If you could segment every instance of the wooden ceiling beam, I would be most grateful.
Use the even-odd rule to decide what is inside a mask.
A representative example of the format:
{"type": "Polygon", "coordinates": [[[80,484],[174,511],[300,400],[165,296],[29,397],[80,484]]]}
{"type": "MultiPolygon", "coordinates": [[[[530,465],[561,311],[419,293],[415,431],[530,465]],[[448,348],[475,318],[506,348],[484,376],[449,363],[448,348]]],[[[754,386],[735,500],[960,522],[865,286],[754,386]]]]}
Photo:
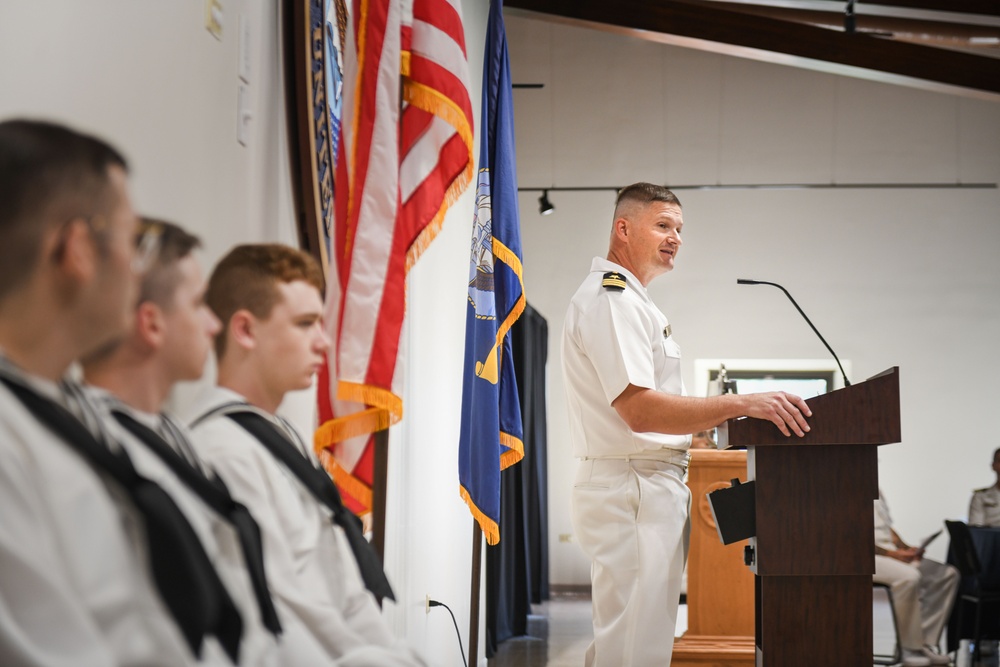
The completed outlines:
{"type": "Polygon", "coordinates": [[[1000,17],[1000,3],[995,0],[872,0],[869,4],[901,8],[953,13],[972,14],[986,16],[1000,17]]]}
{"type": "MultiPolygon", "coordinates": [[[[681,0],[505,0],[505,7],[532,11],[564,19],[634,31],[664,34],[845,66],[994,95],[1000,94],[1000,59],[884,39],[864,33],[851,33],[715,7],[708,3],[686,2],[681,0]]],[[[922,0],[908,0],[916,4],[922,0]]]]}
{"type": "MultiPolygon", "coordinates": [[[[997,26],[979,24],[871,14],[855,14],[855,30],[880,37],[938,48],[947,48],[990,57],[1000,57],[1000,21],[997,26]]],[[[751,4],[712,0],[684,0],[693,4],[706,4],[723,9],[831,29],[843,29],[845,21],[844,14],[827,10],[805,9],[756,3],[751,4]]]]}
{"type": "MultiPolygon", "coordinates": [[[[855,20],[858,27],[894,32],[923,33],[933,36],[947,36],[965,37],[972,35],[1000,35],[1000,20],[995,26],[976,23],[967,23],[921,18],[855,13],[855,20]]],[[[806,9],[757,3],[741,3],[722,0],[684,0],[690,4],[706,6],[742,13],[768,17],[780,20],[811,24],[818,26],[833,26],[841,28],[844,26],[845,13],[826,10],[806,9]]]]}

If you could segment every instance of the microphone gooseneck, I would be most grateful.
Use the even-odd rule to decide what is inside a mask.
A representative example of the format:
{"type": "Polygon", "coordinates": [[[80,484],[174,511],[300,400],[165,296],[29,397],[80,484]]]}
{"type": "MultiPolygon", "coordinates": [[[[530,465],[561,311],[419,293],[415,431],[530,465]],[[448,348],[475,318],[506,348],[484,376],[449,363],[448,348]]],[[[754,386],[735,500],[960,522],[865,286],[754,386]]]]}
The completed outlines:
{"type": "Polygon", "coordinates": [[[779,284],[773,282],[749,279],[739,278],[736,284],[743,285],[768,285],[776,287],[784,293],[799,313],[815,333],[833,357],[836,362],[844,380],[845,387],[852,386],[845,373],[841,363],[836,354],[791,295],[784,287],[779,284]]]}

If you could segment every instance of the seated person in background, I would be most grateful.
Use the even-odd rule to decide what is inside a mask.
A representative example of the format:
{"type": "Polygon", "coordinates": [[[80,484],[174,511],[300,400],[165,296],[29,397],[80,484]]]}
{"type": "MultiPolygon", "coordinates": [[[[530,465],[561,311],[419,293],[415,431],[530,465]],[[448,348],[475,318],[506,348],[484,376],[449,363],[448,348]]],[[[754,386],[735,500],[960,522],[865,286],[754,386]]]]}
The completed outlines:
{"type": "Polygon", "coordinates": [[[701,431],[692,435],[691,449],[717,449],[717,445],[713,438],[713,433],[710,429],[705,431],[701,431]]]}
{"type": "Polygon", "coordinates": [[[132,327],[128,334],[82,360],[90,395],[107,410],[110,423],[138,470],[167,488],[190,521],[242,614],[244,633],[238,663],[245,666],[320,665],[332,663],[306,628],[271,598],[263,569],[261,547],[256,523],[245,507],[237,506],[211,470],[196,453],[184,425],[160,411],[175,383],[199,379],[221,324],[204,302],[205,280],[193,251],[201,244],[197,238],[168,222],[144,220],[142,226],[156,230],[160,245],[142,279],[132,327]]]}
{"type": "Polygon", "coordinates": [[[996,483],[986,488],[975,490],[971,498],[968,515],[968,524],[975,526],[1000,527],[1000,447],[993,454],[992,469],[996,476],[996,483]]]}
{"type": "Polygon", "coordinates": [[[322,326],[322,271],[310,254],[280,244],[238,245],[215,266],[204,300],[223,324],[215,342],[219,382],[200,403],[191,427],[197,451],[223,478],[235,498],[249,507],[259,524],[264,544],[265,566],[273,594],[307,627],[339,667],[378,667],[424,665],[422,660],[392,636],[368,587],[381,597],[393,595],[376,556],[360,530],[360,521],[341,504],[339,493],[327,473],[320,468],[308,440],[276,412],[287,392],[309,388],[330,343],[322,326]]]}
{"type": "Polygon", "coordinates": [[[875,567],[874,582],[889,585],[892,592],[903,655],[903,666],[910,667],[950,664],[949,656],[938,654],[935,650],[950,613],[960,578],[956,568],[923,557],[923,549],[908,546],[894,530],[888,507],[881,493],[874,505],[875,540],[875,567]]]}

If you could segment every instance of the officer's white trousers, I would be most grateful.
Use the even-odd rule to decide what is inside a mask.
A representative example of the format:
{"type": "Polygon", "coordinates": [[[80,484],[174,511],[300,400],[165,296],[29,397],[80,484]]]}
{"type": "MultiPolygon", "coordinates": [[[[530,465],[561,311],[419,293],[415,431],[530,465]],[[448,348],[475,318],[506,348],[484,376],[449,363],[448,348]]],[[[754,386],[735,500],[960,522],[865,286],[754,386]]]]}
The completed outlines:
{"type": "Polygon", "coordinates": [[[572,494],[572,519],[575,533],[583,550],[591,558],[594,640],[588,649],[585,663],[586,667],[664,667],[670,663],[690,529],[689,518],[691,494],[684,482],[682,469],[672,464],[653,460],[591,459],[580,463],[572,494]]]}

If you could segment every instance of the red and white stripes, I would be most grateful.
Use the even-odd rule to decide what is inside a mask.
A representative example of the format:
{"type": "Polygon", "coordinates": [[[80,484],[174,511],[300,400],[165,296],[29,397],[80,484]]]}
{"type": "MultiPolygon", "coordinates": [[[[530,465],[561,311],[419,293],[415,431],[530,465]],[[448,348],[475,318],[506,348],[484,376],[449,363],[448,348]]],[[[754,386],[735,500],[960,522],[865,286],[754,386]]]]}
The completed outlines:
{"type": "Polygon", "coordinates": [[[335,181],[335,225],[327,290],[326,322],[333,341],[329,361],[328,387],[321,387],[319,411],[322,422],[314,440],[317,451],[358,512],[370,507],[370,435],[403,417],[399,388],[404,360],[400,339],[406,307],[405,282],[407,273],[440,229],[445,213],[471,180],[473,128],[463,27],[459,0],[355,0],[351,5],[344,56],[344,94],[335,181]]]}

